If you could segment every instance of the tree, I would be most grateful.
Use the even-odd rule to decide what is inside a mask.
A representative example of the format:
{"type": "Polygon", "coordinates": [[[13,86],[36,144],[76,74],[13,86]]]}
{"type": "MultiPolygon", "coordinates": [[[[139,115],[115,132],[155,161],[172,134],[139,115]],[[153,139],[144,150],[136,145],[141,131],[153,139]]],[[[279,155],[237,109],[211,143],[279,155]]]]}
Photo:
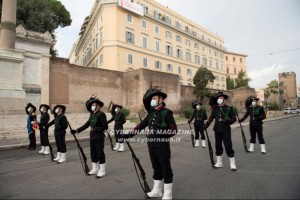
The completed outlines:
{"type": "Polygon", "coordinates": [[[249,82],[252,80],[246,76],[246,72],[242,70],[238,73],[238,76],[235,80],[235,88],[245,87],[249,87],[249,82]]]}
{"type": "MultiPolygon", "coordinates": [[[[23,25],[25,29],[29,30],[43,33],[49,31],[55,39],[55,35],[54,31],[59,27],[65,27],[71,25],[72,20],[69,13],[61,2],[57,0],[17,0],[17,20],[16,25],[23,25]]],[[[0,10],[0,17],[2,10],[2,0],[0,0],[1,5],[0,10]]],[[[52,54],[57,53],[52,48],[52,54]]]]}
{"type": "Polygon", "coordinates": [[[208,84],[213,83],[215,79],[215,77],[212,72],[205,67],[200,67],[197,71],[193,79],[193,82],[195,86],[193,93],[197,98],[200,98],[201,102],[202,102],[205,97],[209,97],[210,95],[210,90],[207,88],[208,84]]]}
{"type": "Polygon", "coordinates": [[[229,76],[227,76],[226,79],[227,90],[231,90],[235,88],[235,86],[234,79],[233,79],[229,76]]]}
{"type": "Polygon", "coordinates": [[[274,94],[278,94],[278,87],[279,85],[277,80],[272,80],[271,82],[267,84],[267,88],[270,92],[270,93],[274,94]]]}

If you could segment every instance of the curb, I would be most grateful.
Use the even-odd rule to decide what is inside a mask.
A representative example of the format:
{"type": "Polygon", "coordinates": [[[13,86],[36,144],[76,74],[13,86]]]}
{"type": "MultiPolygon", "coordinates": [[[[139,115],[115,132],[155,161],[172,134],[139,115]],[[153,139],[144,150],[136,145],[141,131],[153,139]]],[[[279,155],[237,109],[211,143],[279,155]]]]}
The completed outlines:
{"type": "MultiPolygon", "coordinates": [[[[24,148],[30,144],[26,143],[21,145],[17,144],[9,145],[0,146],[0,151],[3,150],[8,150],[13,149],[24,148]]],[[[293,115],[289,115],[280,117],[272,118],[264,120],[265,124],[267,122],[275,121],[278,120],[283,119],[300,116],[300,114],[295,114],[293,115]]],[[[77,137],[78,141],[84,141],[89,140],[89,136],[87,136],[78,138],[77,137]]],[[[242,127],[247,126],[249,126],[249,122],[245,122],[241,123],[242,127]]],[[[238,128],[241,126],[238,124],[236,125],[232,125],[231,128],[234,129],[238,128]]],[[[186,122],[178,122],[177,125],[185,125],[188,123],[186,122]]],[[[69,138],[65,140],[67,141],[66,142],[74,141],[74,138],[69,138]]],[[[49,140],[50,144],[55,144],[55,140],[49,140]]],[[[40,142],[35,143],[38,145],[40,145],[40,142]]],[[[114,137],[113,135],[112,137],[114,137]]]]}

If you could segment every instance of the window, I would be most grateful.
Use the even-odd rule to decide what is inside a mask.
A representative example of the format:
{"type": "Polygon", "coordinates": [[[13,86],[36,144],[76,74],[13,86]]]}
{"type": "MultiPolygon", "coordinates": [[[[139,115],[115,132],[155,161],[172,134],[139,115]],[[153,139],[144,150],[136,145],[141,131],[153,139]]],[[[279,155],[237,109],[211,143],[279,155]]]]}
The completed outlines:
{"type": "Polygon", "coordinates": [[[224,71],[223,64],[222,62],[221,65],[221,71],[224,71]]]}
{"type": "Polygon", "coordinates": [[[102,33],[103,32],[100,32],[99,36],[100,40],[99,38],[100,42],[101,44],[103,40],[102,33]]]}
{"type": "Polygon", "coordinates": [[[240,62],[242,63],[242,58],[240,58],[240,62]]]}
{"type": "Polygon", "coordinates": [[[211,49],[209,49],[209,54],[211,54],[211,49]]]}
{"type": "Polygon", "coordinates": [[[101,53],[99,61],[100,65],[104,64],[103,63],[103,55],[101,53]]]}
{"type": "Polygon", "coordinates": [[[212,60],[210,60],[210,65],[209,65],[212,69],[212,60]]]}
{"type": "Polygon", "coordinates": [[[229,68],[227,66],[227,74],[229,74],[229,68]]]}
{"type": "Polygon", "coordinates": [[[185,27],[185,32],[188,33],[190,33],[190,30],[188,26],[185,27]]]}
{"type": "Polygon", "coordinates": [[[177,21],[176,24],[176,28],[181,30],[181,26],[180,22],[177,21]]]}
{"type": "Polygon", "coordinates": [[[171,64],[167,64],[167,71],[169,72],[173,72],[173,66],[171,64]]]}
{"type": "Polygon", "coordinates": [[[218,57],[218,52],[215,51],[215,56],[218,57]]]}
{"type": "Polygon", "coordinates": [[[221,82],[225,82],[225,81],[224,77],[221,77],[221,82]]]}
{"type": "Polygon", "coordinates": [[[219,81],[219,76],[216,76],[216,81],[219,81]]]}
{"type": "Polygon", "coordinates": [[[199,55],[195,55],[195,62],[196,64],[200,64],[200,56],[199,55]]]}
{"type": "Polygon", "coordinates": [[[132,23],[133,23],[133,16],[129,14],[127,14],[127,22],[132,23]]]}
{"type": "Polygon", "coordinates": [[[190,40],[186,39],[186,45],[188,46],[192,45],[191,44],[190,40]]]}
{"type": "Polygon", "coordinates": [[[195,49],[199,49],[199,44],[197,43],[195,43],[194,46],[195,49]]]}
{"type": "Polygon", "coordinates": [[[236,74],[236,68],[234,68],[234,74],[236,74]]]}
{"type": "Polygon", "coordinates": [[[218,70],[219,69],[217,60],[216,62],[216,69],[218,70]]]}
{"type": "Polygon", "coordinates": [[[98,67],[98,59],[96,59],[95,66],[97,69],[98,67]]]}
{"type": "Polygon", "coordinates": [[[186,59],[187,61],[191,61],[191,53],[190,52],[186,52],[186,59]]]}
{"type": "Polygon", "coordinates": [[[205,47],[204,45],[202,50],[205,51],[205,47]]]}
{"type": "Polygon", "coordinates": [[[178,66],[178,74],[181,74],[181,68],[182,67],[178,66]]]}
{"type": "Polygon", "coordinates": [[[128,54],[128,64],[133,64],[133,55],[132,54],[128,54]]]}
{"type": "Polygon", "coordinates": [[[160,27],[156,25],[155,26],[155,33],[160,34],[160,27]]]}
{"type": "Polygon", "coordinates": [[[192,70],[191,69],[187,69],[187,76],[192,76],[192,70]]]}
{"type": "Polygon", "coordinates": [[[233,61],[235,62],[235,57],[233,57],[233,61]]]}
{"type": "Polygon", "coordinates": [[[143,67],[147,67],[148,65],[148,59],[147,58],[143,58],[143,67]]]}
{"type": "Polygon", "coordinates": [[[176,35],[176,40],[177,42],[181,42],[181,37],[178,35],[176,35]]]}
{"type": "Polygon", "coordinates": [[[177,58],[182,59],[182,50],[181,49],[177,49],[177,58]]]}
{"type": "Polygon", "coordinates": [[[159,52],[160,52],[160,41],[156,40],[155,44],[156,48],[156,51],[159,52]]]}
{"type": "Polygon", "coordinates": [[[228,60],[228,56],[226,56],[226,60],[228,60]]]}
{"type": "Polygon", "coordinates": [[[172,35],[170,31],[166,31],[166,37],[169,39],[173,38],[172,37],[172,35]]]}
{"type": "Polygon", "coordinates": [[[145,29],[147,29],[147,21],[143,20],[142,21],[142,27],[145,29]]]}
{"type": "Polygon", "coordinates": [[[159,12],[156,10],[154,10],[154,18],[159,19],[159,12]]]}
{"type": "Polygon", "coordinates": [[[220,58],[223,59],[223,54],[220,54],[220,58]]]}
{"type": "Polygon", "coordinates": [[[204,35],[202,35],[202,40],[205,40],[204,35]]]}
{"type": "Polygon", "coordinates": [[[166,47],[166,54],[170,56],[174,55],[173,54],[172,47],[168,45],[166,47]]]}
{"type": "Polygon", "coordinates": [[[207,66],[207,58],[203,57],[203,65],[206,66],[207,66]]]}
{"type": "Polygon", "coordinates": [[[142,44],[143,48],[147,48],[148,44],[147,46],[147,37],[143,36],[142,39],[142,44]]]}
{"type": "Polygon", "coordinates": [[[209,44],[211,41],[210,37],[208,40],[209,44]]]}
{"type": "Polygon", "coordinates": [[[155,65],[156,69],[161,69],[161,62],[159,61],[155,61],[155,65]]]}
{"type": "Polygon", "coordinates": [[[134,44],[134,34],[132,32],[126,31],[126,42],[134,44]]]}

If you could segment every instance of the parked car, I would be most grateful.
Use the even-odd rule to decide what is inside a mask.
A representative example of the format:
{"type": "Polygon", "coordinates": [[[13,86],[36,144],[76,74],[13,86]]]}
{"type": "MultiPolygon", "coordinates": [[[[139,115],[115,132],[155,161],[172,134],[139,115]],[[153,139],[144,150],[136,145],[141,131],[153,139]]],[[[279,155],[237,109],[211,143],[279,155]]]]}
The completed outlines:
{"type": "Polygon", "coordinates": [[[292,108],[291,110],[291,114],[298,114],[299,112],[296,108],[292,108]]]}
{"type": "Polygon", "coordinates": [[[285,108],[284,113],[285,114],[291,114],[291,108],[285,108]]]}

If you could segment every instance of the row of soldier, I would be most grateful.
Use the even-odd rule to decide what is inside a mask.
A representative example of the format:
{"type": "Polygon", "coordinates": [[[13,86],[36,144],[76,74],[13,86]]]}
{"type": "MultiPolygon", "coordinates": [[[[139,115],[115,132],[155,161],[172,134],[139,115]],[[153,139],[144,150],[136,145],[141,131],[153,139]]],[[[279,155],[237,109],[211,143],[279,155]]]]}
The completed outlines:
{"type": "MultiPolygon", "coordinates": [[[[108,122],[105,114],[101,109],[105,103],[94,97],[87,100],[86,105],[87,110],[90,112],[90,116],[86,123],[77,129],[71,129],[71,133],[75,135],[91,127],[90,132],[90,152],[92,163],[92,168],[88,175],[96,175],[96,179],[106,176],[106,160],[104,150],[104,144],[105,132],[108,128],[108,123],[115,121],[114,129],[115,133],[116,143],[114,150],[124,152],[124,141],[134,136],[147,127],[149,128],[151,134],[147,134],[147,138],[170,138],[176,134],[177,130],[177,126],[172,111],[166,108],[164,101],[167,97],[167,94],[157,89],[149,89],[144,96],[143,102],[149,114],[128,134],[121,134],[123,129],[123,125],[126,121],[124,115],[121,111],[122,105],[115,105],[112,109],[112,117],[108,122]],[[164,132],[165,134],[156,134],[157,131],[164,132]]],[[[220,92],[214,95],[210,103],[212,107],[212,112],[208,119],[206,112],[202,107],[202,104],[197,102],[193,104],[194,111],[192,116],[188,121],[190,124],[194,119],[194,124],[196,139],[195,147],[200,146],[199,135],[200,132],[202,147],[206,147],[204,131],[215,120],[214,128],[215,136],[215,145],[217,161],[213,167],[218,168],[223,167],[222,159],[223,149],[223,142],[226,153],[230,160],[230,167],[232,171],[237,171],[231,137],[231,125],[237,120],[235,111],[232,106],[227,105],[225,101],[229,96],[220,92]]],[[[146,197],[162,197],[162,199],[172,199],[173,177],[173,173],[171,165],[171,152],[170,143],[167,139],[162,142],[158,140],[148,140],[148,148],[153,170],[153,176],[154,182],[152,190],[146,193],[146,197]]],[[[50,109],[49,105],[42,104],[39,108],[41,115],[40,121],[37,125],[39,126],[41,143],[42,148],[39,154],[50,154],[49,149],[48,128],[55,124],[54,133],[57,150],[55,161],[60,164],[66,162],[66,146],[65,137],[68,126],[68,122],[65,115],[66,107],[63,105],[56,105],[53,110],[54,112],[54,119],[50,122],[50,117],[48,113],[50,109]]],[[[249,151],[253,153],[257,133],[262,153],[266,154],[265,144],[262,131],[262,121],[266,116],[263,108],[257,105],[258,99],[251,96],[248,100],[248,105],[246,114],[238,122],[242,122],[250,115],[250,132],[251,138],[249,151]]],[[[35,106],[29,103],[25,109],[28,115],[27,126],[30,143],[28,148],[32,150],[36,148],[35,133],[35,128],[37,121],[35,114],[36,110],[35,106]]]]}

